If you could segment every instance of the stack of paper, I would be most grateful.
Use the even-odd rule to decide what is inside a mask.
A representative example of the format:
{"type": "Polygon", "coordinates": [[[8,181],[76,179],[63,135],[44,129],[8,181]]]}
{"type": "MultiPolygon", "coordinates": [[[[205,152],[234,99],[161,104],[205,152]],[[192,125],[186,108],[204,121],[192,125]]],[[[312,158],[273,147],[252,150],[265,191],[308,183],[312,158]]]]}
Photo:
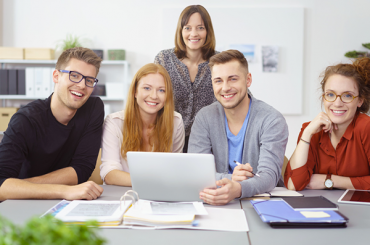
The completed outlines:
{"type": "Polygon", "coordinates": [[[288,190],[287,188],[283,187],[275,187],[272,191],[255,195],[254,197],[284,197],[299,196],[303,196],[303,195],[295,191],[288,190]]]}
{"type": "Polygon", "coordinates": [[[124,225],[133,225],[156,226],[174,226],[183,225],[188,226],[195,225],[194,220],[196,215],[207,215],[208,213],[204,208],[203,203],[199,202],[178,202],[174,203],[162,202],[155,202],[143,200],[140,200],[128,210],[124,216],[124,225]]]}

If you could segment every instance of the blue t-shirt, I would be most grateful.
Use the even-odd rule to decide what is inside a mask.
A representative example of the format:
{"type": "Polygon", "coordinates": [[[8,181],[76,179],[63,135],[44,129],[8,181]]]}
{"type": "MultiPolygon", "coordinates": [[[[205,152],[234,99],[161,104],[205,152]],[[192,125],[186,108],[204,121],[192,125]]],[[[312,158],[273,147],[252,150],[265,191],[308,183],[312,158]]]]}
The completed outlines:
{"type": "Polygon", "coordinates": [[[250,103],[247,115],[245,119],[242,127],[236,136],[231,133],[228,126],[228,122],[225,113],[225,122],[228,141],[228,151],[229,157],[228,156],[229,165],[229,173],[232,174],[234,169],[237,165],[234,162],[234,160],[239,162],[240,163],[245,164],[243,163],[242,162],[242,158],[244,143],[244,139],[249,119],[250,114],[250,110],[252,102],[252,100],[250,97],[250,103]]]}

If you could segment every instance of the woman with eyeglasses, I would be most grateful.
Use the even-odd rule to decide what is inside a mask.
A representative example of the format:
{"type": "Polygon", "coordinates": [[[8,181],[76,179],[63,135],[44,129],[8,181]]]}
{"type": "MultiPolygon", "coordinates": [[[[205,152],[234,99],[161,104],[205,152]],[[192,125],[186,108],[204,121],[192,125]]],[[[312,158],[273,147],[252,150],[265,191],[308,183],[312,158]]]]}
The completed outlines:
{"type": "Polygon", "coordinates": [[[131,180],[127,160],[127,151],[168,152],[181,152],[184,145],[184,128],[182,118],[180,114],[174,111],[174,107],[172,85],[170,78],[167,72],[161,65],[150,63],[139,69],[135,75],[129,89],[125,110],[108,115],[104,122],[101,146],[102,150],[100,173],[102,180],[107,184],[126,186],[131,186],[131,180]]]}
{"type": "Polygon", "coordinates": [[[290,190],[315,189],[370,189],[370,117],[365,114],[369,112],[370,104],[370,58],[361,58],[350,64],[340,64],[326,68],[321,85],[323,94],[322,101],[325,111],[320,113],[310,122],[303,124],[298,139],[298,144],[287,166],[284,178],[285,184],[290,190]]]}
{"type": "Polygon", "coordinates": [[[210,16],[206,9],[200,5],[192,5],[185,8],[180,15],[177,26],[175,37],[175,48],[160,51],[153,62],[164,66],[170,75],[174,90],[175,110],[181,114],[185,125],[185,145],[183,151],[187,152],[188,142],[192,124],[198,111],[202,108],[216,101],[213,91],[211,79],[211,73],[208,65],[210,57],[216,53],[215,48],[215,37],[210,16]]]}

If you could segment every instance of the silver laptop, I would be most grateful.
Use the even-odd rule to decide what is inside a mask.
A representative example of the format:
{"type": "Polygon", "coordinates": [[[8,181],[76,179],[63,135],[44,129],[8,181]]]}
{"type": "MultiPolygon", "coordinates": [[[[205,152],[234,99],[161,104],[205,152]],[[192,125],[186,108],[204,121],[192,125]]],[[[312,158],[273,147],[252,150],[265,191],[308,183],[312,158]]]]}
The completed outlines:
{"type": "Polygon", "coordinates": [[[132,189],[138,193],[140,199],[160,201],[202,201],[199,197],[199,192],[205,188],[216,188],[215,165],[214,156],[211,154],[173,153],[143,152],[128,152],[127,157],[130,173],[132,185],[132,189]]]}

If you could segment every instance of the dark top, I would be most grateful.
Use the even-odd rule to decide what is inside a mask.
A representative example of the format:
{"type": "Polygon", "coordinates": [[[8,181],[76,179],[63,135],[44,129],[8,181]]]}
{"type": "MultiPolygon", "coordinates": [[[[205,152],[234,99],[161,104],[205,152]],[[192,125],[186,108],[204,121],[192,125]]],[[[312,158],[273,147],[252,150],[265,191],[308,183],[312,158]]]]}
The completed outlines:
{"type": "Polygon", "coordinates": [[[94,170],[100,146],[104,116],[104,105],[100,98],[96,97],[90,97],[84,105],[78,109],[75,115],[66,126],[58,122],[53,115],[50,108],[51,96],[44,100],[37,100],[30,103],[18,111],[11,119],[0,146],[0,186],[8,178],[17,178],[21,179],[44,175],[53,171],[67,167],[73,167],[77,174],[79,183],[86,182],[94,170]]]}
{"type": "Polygon", "coordinates": [[[154,62],[163,66],[169,74],[172,82],[174,95],[175,111],[179,112],[182,116],[185,128],[185,135],[190,136],[191,127],[194,121],[195,116],[200,109],[216,101],[213,90],[211,78],[211,72],[208,65],[209,61],[207,61],[198,65],[198,72],[193,83],[191,81],[189,72],[187,66],[179,60],[174,52],[174,49],[170,49],[166,50],[162,50],[155,58],[154,62]]]}

